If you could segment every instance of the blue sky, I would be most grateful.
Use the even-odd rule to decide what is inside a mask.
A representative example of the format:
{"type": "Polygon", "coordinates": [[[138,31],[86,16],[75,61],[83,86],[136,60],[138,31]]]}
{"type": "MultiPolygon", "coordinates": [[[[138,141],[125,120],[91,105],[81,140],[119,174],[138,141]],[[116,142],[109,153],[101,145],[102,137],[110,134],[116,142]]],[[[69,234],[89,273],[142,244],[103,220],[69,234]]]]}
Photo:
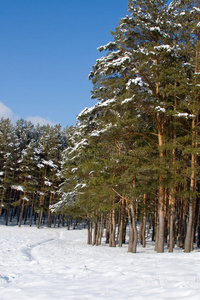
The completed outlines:
{"type": "Polygon", "coordinates": [[[112,38],[110,31],[115,29],[118,24],[120,18],[126,16],[128,0],[0,0],[0,23],[1,31],[0,54],[0,117],[9,117],[13,120],[21,118],[43,123],[47,120],[50,124],[59,123],[64,127],[76,124],[76,116],[86,107],[94,106],[95,101],[90,98],[91,84],[88,80],[88,75],[96,61],[102,54],[97,51],[97,47],[108,43],[112,38]]]}

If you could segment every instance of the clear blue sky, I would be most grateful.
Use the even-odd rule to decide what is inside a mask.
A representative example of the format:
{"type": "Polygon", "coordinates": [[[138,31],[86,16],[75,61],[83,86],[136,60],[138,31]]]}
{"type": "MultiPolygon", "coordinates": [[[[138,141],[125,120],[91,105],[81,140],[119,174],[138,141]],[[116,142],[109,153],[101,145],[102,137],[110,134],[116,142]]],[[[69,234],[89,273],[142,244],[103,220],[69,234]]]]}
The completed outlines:
{"type": "Polygon", "coordinates": [[[88,80],[88,75],[96,61],[102,54],[97,51],[97,47],[108,43],[112,38],[110,31],[115,29],[118,24],[120,18],[126,16],[128,0],[0,0],[0,25],[1,29],[0,48],[0,116],[10,116],[14,119],[19,118],[40,117],[55,123],[59,123],[63,126],[75,125],[76,116],[83,109],[94,105],[95,101],[90,99],[91,84],[88,80]]]}

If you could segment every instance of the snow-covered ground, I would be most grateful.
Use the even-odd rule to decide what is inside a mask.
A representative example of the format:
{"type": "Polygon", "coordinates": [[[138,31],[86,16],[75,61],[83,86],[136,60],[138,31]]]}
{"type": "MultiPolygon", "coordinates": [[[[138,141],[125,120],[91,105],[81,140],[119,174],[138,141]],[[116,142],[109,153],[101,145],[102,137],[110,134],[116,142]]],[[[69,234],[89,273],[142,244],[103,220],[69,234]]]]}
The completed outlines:
{"type": "Polygon", "coordinates": [[[150,242],[145,250],[139,245],[137,254],[127,253],[127,246],[122,247],[110,248],[104,244],[100,247],[86,245],[87,235],[87,230],[71,230],[69,231],[65,228],[44,228],[40,229],[27,227],[20,228],[12,226],[0,226],[0,299],[5,300],[52,299],[67,300],[72,299],[77,300],[116,299],[148,299],[152,300],[159,299],[182,299],[200,300],[200,252],[197,250],[189,254],[179,252],[158,254],[153,251],[153,247],[150,242]]]}

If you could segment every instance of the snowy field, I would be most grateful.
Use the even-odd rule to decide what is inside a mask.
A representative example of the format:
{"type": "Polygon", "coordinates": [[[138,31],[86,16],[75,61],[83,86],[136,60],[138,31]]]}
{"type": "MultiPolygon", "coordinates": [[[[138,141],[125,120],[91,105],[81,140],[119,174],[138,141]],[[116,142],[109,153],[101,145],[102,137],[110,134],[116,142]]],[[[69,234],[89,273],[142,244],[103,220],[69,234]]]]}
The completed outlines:
{"type": "Polygon", "coordinates": [[[116,299],[148,299],[152,300],[157,299],[182,299],[200,300],[200,252],[197,250],[189,254],[181,252],[158,254],[154,252],[151,243],[147,244],[146,253],[139,245],[137,254],[127,253],[127,246],[122,247],[110,248],[104,244],[100,247],[86,245],[87,235],[87,230],[71,230],[69,231],[65,228],[44,228],[40,229],[27,227],[0,226],[0,300],[56,299],[67,300],[72,299],[77,300],[116,299]]]}

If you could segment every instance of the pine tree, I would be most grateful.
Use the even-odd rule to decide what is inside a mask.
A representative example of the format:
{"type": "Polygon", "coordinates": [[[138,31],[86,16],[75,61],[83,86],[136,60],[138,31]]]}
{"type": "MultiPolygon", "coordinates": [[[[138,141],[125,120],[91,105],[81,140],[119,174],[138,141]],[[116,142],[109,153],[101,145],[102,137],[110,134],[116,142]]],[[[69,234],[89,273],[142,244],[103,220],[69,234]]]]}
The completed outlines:
{"type": "Polygon", "coordinates": [[[1,147],[0,152],[0,156],[1,160],[0,164],[1,172],[1,194],[0,211],[0,215],[1,213],[3,208],[7,210],[6,217],[6,223],[8,226],[8,217],[10,205],[11,197],[11,185],[15,183],[15,179],[16,159],[16,153],[17,155],[16,149],[17,145],[16,144],[16,140],[13,126],[10,121],[9,119],[1,119],[0,124],[0,143],[1,147]]]}
{"type": "Polygon", "coordinates": [[[48,226],[50,226],[50,212],[48,207],[53,204],[53,201],[57,201],[57,197],[56,199],[59,184],[61,183],[61,179],[59,174],[61,159],[61,152],[65,147],[65,140],[61,132],[61,128],[58,124],[54,127],[48,126],[44,126],[40,129],[41,131],[38,141],[37,152],[38,160],[37,158],[38,176],[38,193],[39,199],[37,207],[39,213],[38,224],[38,228],[40,227],[42,219],[43,213],[48,213],[48,226]]]}
{"type": "MultiPolygon", "coordinates": [[[[152,117],[153,122],[157,132],[154,133],[158,135],[159,165],[165,168],[164,161],[165,152],[164,150],[165,138],[166,108],[170,104],[165,94],[168,83],[170,79],[166,80],[166,73],[170,71],[166,68],[175,60],[177,48],[170,39],[169,32],[169,25],[167,21],[168,14],[166,1],[146,1],[141,3],[141,1],[129,1],[129,7],[130,15],[121,20],[120,25],[114,34],[115,42],[112,49],[119,49],[109,53],[103,58],[97,61],[90,76],[93,80],[94,88],[93,97],[102,95],[102,102],[105,97],[110,97],[110,93],[105,95],[106,87],[110,82],[110,77],[119,88],[120,92],[116,93],[115,86],[112,90],[118,100],[131,101],[135,107],[141,113],[152,117]]],[[[159,183],[159,217],[157,243],[159,252],[164,252],[164,198],[165,191],[163,173],[161,168],[159,183]]],[[[100,50],[109,50],[110,44],[100,48],[100,50]]]]}
{"type": "MultiPolygon", "coordinates": [[[[158,199],[158,223],[156,249],[160,252],[164,252],[166,198],[171,197],[169,202],[171,214],[170,229],[170,240],[173,240],[175,199],[178,186],[173,184],[169,177],[177,178],[177,169],[179,164],[176,158],[177,147],[178,143],[176,135],[182,133],[179,139],[186,135],[181,128],[185,119],[191,120],[192,136],[198,136],[195,132],[198,115],[198,109],[196,105],[191,105],[192,94],[191,86],[194,69],[194,35],[192,29],[197,22],[191,22],[195,14],[198,14],[198,6],[194,7],[195,3],[184,2],[172,3],[168,10],[166,1],[129,1],[129,9],[130,15],[120,20],[120,24],[113,33],[115,41],[99,48],[100,52],[107,49],[108,53],[98,61],[90,74],[94,87],[92,97],[100,100],[102,104],[97,104],[95,109],[106,106],[108,111],[115,111],[115,116],[119,111],[119,103],[131,103],[138,115],[146,115],[147,132],[133,132],[134,135],[141,135],[155,146],[155,139],[150,138],[153,134],[157,135],[158,162],[157,169],[159,176],[158,199]],[[185,25],[181,25],[184,19],[185,25]],[[185,27],[190,23],[189,28],[185,27]]],[[[194,175],[191,178],[191,195],[195,193],[194,175]]],[[[191,154],[193,165],[196,160],[195,154],[191,154]]],[[[195,76],[198,76],[197,62],[195,76]]],[[[196,168],[192,167],[193,175],[196,168]]],[[[179,153],[184,150],[179,148],[179,153]]],[[[102,116],[101,110],[98,115],[102,116]]],[[[172,252],[172,241],[170,248],[172,252]]],[[[193,203],[193,212],[195,206],[193,203]]],[[[189,234],[191,238],[191,229],[189,234]]],[[[198,56],[196,53],[196,61],[198,56]]]]}

